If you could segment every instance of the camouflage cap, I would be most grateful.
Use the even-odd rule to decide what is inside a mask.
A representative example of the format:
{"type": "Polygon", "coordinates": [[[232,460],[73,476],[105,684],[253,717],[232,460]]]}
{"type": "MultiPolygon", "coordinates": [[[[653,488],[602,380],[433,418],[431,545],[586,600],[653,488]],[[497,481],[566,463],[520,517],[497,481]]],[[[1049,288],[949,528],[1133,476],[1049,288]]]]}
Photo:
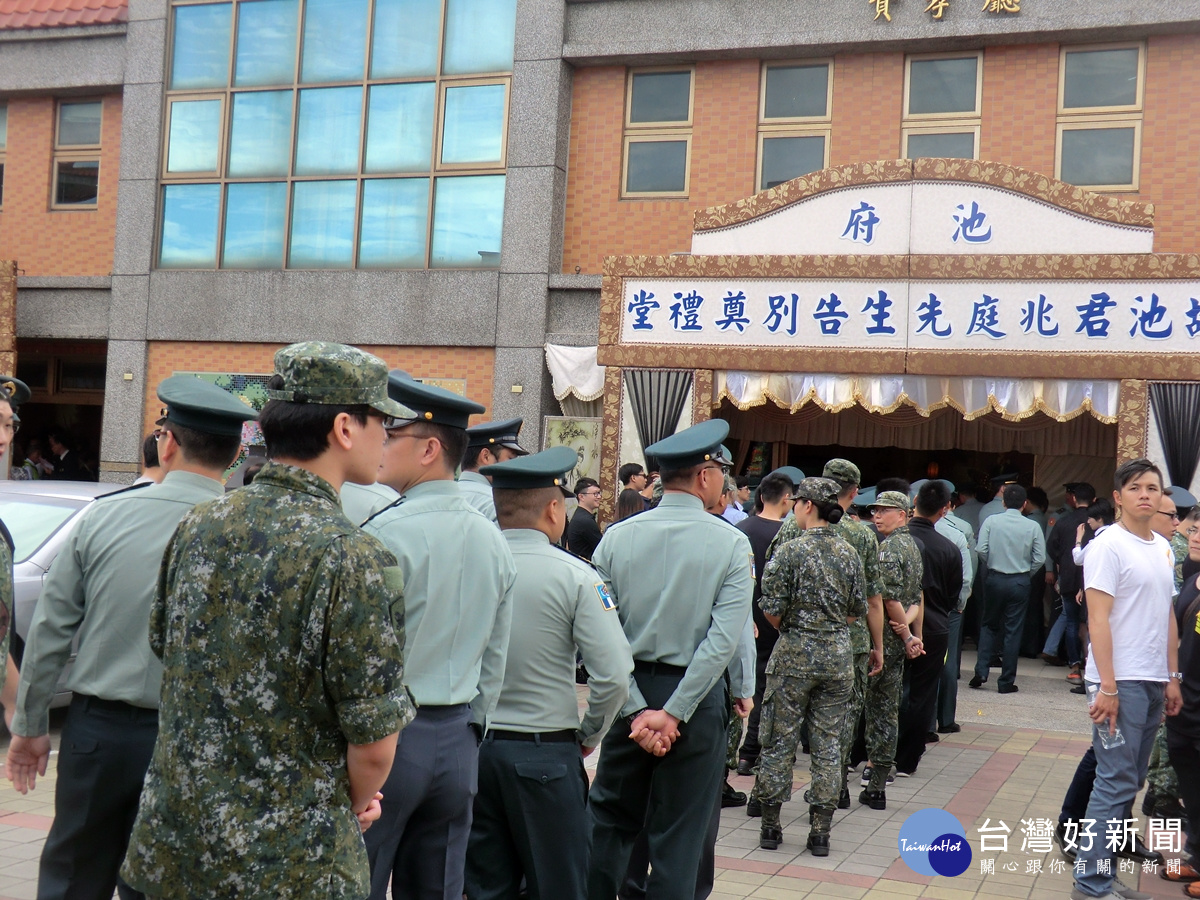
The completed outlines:
{"type": "Polygon", "coordinates": [[[822,477],[835,480],[845,486],[861,484],[861,473],[858,467],[850,461],[840,458],[835,458],[828,461],[825,465],[822,473],[822,477]]]}
{"type": "Polygon", "coordinates": [[[275,372],[284,379],[283,389],[266,391],[270,399],[322,405],[365,405],[387,416],[404,419],[416,419],[415,411],[388,397],[388,368],[381,359],[358,348],[333,342],[311,341],[289,345],[275,354],[275,372]]]}
{"type": "Polygon", "coordinates": [[[806,477],[797,485],[792,495],[792,500],[807,500],[823,504],[831,504],[836,503],[841,488],[837,482],[829,478],[823,477],[806,477]]]}
{"type": "Polygon", "coordinates": [[[909,503],[908,499],[904,493],[897,491],[884,491],[878,495],[871,504],[871,508],[895,508],[907,511],[909,508],[909,503]]]}

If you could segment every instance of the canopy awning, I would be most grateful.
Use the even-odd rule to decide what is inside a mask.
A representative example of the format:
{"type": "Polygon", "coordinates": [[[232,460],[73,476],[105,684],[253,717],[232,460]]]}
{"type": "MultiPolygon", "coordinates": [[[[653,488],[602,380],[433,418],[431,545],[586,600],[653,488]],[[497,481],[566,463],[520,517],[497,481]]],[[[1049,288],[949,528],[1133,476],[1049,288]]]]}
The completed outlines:
{"type": "Polygon", "coordinates": [[[545,349],[548,368],[552,377],[552,387],[555,398],[560,401],[571,394],[583,401],[594,401],[603,395],[604,387],[605,367],[597,364],[597,346],[583,347],[546,344],[545,349]]]}
{"type": "Polygon", "coordinates": [[[994,412],[1009,421],[1020,421],[1040,412],[1062,423],[1086,412],[1105,425],[1117,422],[1119,381],[1001,379],[905,375],[897,376],[768,373],[733,371],[714,372],[714,405],[727,398],[739,409],[745,410],[771,402],[793,412],[809,404],[834,413],[857,405],[872,413],[889,414],[906,405],[925,417],[937,410],[949,407],[959,411],[967,422],[994,412]]]}

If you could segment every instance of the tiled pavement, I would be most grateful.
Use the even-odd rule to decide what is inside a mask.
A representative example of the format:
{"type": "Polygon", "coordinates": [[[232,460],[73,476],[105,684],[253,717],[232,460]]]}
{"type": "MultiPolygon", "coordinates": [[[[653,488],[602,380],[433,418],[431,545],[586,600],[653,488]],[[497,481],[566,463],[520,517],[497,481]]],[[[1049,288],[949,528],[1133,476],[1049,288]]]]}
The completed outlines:
{"type": "MultiPolygon", "coordinates": [[[[918,771],[912,778],[898,779],[888,791],[888,810],[876,812],[858,804],[835,815],[829,858],[814,858],[803,849],[808,827],[803,791],[809,780],[808,759],[801,755],[795,770],[795,799],[783,808],[784,842],[777,852],[758,849],[758,819],[749,819],[742,808],[724,810],[718,846],[715,900],[792,900],[829,897],[892,900],[909,897],[956,898],[1067,898],[1071,889],[1070,871],[1052,872],[1058,853],[1022,853],[1022,819],[1056,819],[1067,784],[1088,744],[1081,703],[1067,715],[1053,711],[1063,700],[1062,669],[1042,671],[1040,664],[1023,660],[1018,681],[1029,686],[1018,696],[1022,706],[984,715],[997,698],[993,690],[968,693],[962,681],[959,717],[964,730],[929,746],[918,771]],[[955,878],[916,875],[899,858],[897,843],[900,826],[911,813],[930,807],[948,810],[964,824],[974,856],[970,869],[955,878]],[[978,831],[985,819],[1002,820],[1012,829],[1007,852],[980,853],[978,831]],[[1024,721],[1040,716],[1064,731],[996,724],[996,720],[1024,721]],[[980,873],[980,859],[994,859],[995,874],[980,873]]],[[[36,896],[37,859],[53,815],[54,759],[32,794],[21,798],[6,781],[0,784],[0,900],[33,900],[36,896]]],[[[1179,888],[1150,874],[1140,875],[1140,889],[1164,898],[1180,897],[1179,888]]],[[[732,776],[731,783],[748,792],[753,778],[732,776]]],[[[1126,885],[1138,884],[1139,873],[1121,875],[1126,885]]],[[[973,659],[963,658],[966,678],[973,659]]],[[[594,769],[596,753],[586,761],[594,769]]],[[[855,802],[859,787],[851,785],[855,802]]]]}

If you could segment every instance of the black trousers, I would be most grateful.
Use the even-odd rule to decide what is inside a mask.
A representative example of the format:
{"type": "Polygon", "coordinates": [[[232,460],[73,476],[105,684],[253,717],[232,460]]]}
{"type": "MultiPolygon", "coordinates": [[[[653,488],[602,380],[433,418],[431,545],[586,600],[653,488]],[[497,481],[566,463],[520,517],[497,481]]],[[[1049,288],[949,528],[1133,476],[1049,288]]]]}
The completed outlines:
{"type": "MultiPolygon", "coordinates": [[[[647,832],[644,828],[638,835],[633,847],[624,881],[618,896],[619,900],[646,900],[648,895],[646,887],[649,864],[649,848],[647,832]]],[[[721,791],[719,789],[709,825],[696,881],[695,900],[703,900],[710,896],[715,884],[715,845],[718,837],[721,812],[721,791]]]]}
{"type": "MultiPolygon", "coordinates": [[[[694,900],[697,878],[710,829],[713,810],[725,772],[729,702],[724,680],[719,680],[686,723],[680,724],[680,736],[665,757],[654,757],[628,738],[628,721],[619,718],[605,736],[590,799],[593,834],[587,893],[591,900],[614,900],[626,874],[636,835],[646,828],[651,870],[645,892],[655,900],[694,900]]],[[[635,672],[635,679],[649,707],[660,710],[679,684],[680,675],[635,672]]]]}
{"type": "Polygon", "coordinates": [[[939,682],[943,671],[948,644],[948,634],[944,632],[938,634],[927,634],[923,636],[925,654],[907,662],[908,682],[907,705],[900,708],[897,747],[894,759],[896,770],[911,773],[915,771],[925,748],[925,740],[935,715],[939,682]]]}
{"type": "Polygon", "coordinates": [[[125,855],[157,735],[158,711],[75,694],[64,725],[58,761],[54,820],[44,846],[39,867],[37,900],[111,900],[115,888],[123,900],[144,897],[119,879],[118,872],[125,855]]]}
{"type": "Polygon", "coordinates": [[[758,650],[756,662],[756,676],[754,702],[754,706],[747,720],[745,737],[739,753],[739,759],[747,760],[751,765],[756,763],[761,752],[761,745],[759,737],[759,727],[766,682],[766,669],[771,653],[758,650]]]}
{"type": "Polygon", "coordinates": [[[467,841],[471,828],[473,799],[477,791],[479,744],[468,704],[445,707],[419,707],[416,717],[399,735],[393,767],[383,788],[382,815],[364,835],[371,872],[371,900],[384,900],[390,880],[394,897],[409,900],[462,900],[467,841]]]}
{"type": "Polygon", "coordinates": [[[1200,864],[1200,740],[1179,733],[1168,726],[1167,733],[1167,744],[1170,763],[1176,772],[1180,789],[1180,793],[1188,818],[1188,836],[1186,849],[1190,864],[1194,867],[1200,864]]]}
{"type": "Polygon", "coordinates": [[[516,900],[524,878],[531,900],[584,900],[591,837],[587,808],[588,781],[578,743],[501,740],[486,736],[479,750],[479,790],[475,797],[473,818],[467,852],[465,885],[468,900],[516,900]]]}

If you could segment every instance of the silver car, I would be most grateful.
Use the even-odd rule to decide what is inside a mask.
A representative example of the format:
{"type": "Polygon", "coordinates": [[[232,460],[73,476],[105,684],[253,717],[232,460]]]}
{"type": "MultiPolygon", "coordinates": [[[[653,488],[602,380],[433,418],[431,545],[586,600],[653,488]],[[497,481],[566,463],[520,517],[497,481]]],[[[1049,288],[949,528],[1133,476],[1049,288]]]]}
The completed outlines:
{"type": "MultiPolygon", "coordinates": [[[[83,510],[97,497],[121,489],[115,485],[90,482],[47,481],[0,481],[0,516],[14,540],[14,574],[15,604],[12,652],[19,666],[35,607],[41,592],[44,578],[83,510]]],[[[69,695],[64,686],[71,667],[69,662],[59,680],[54,706],[69,702],[69,695]]]]}

